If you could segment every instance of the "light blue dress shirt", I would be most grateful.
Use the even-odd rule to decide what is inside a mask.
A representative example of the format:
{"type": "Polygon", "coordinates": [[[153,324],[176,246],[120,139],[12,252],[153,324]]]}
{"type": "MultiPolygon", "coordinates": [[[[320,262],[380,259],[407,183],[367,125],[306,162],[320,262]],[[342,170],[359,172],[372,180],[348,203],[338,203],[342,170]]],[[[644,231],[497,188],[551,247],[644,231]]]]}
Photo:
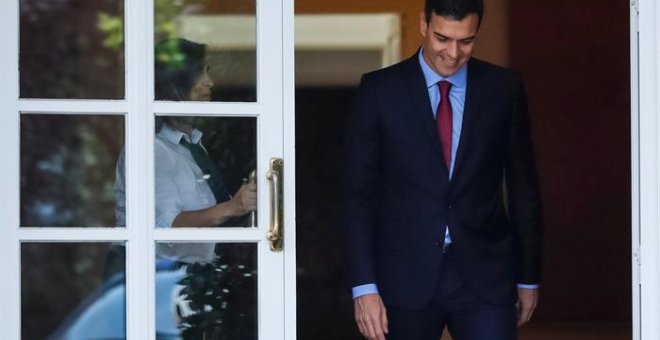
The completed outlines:
{"type": "MultiPolygon", "coordinates": [[[[431,109],[435,118],[437,109],[442,99],[439,88],[438,82],[443,81],[449,81],[452,85],[450,89],[449,98],[452,109],[452,134],[451,157],[449,173],[450,180],[453,174],[455,160],[461,134],[466,94],[467,84],[467,63],[451,76],[447,77],[443,77],[432,70],[423,57],[423,49],[421,49],[418,55],[418,59],[425,79],[430,101],[431,109]]],[[[352,288],[353,299],[363,295],[378,293],[377,284],[371,283],[352,288]]],[[[538,289],[539,285],[530,285],[518,284],[518,288],[538,289]]],[[[445,237],[445,244],[450,244],[451,240],[449,228],[447,227],[445,237]]]]}

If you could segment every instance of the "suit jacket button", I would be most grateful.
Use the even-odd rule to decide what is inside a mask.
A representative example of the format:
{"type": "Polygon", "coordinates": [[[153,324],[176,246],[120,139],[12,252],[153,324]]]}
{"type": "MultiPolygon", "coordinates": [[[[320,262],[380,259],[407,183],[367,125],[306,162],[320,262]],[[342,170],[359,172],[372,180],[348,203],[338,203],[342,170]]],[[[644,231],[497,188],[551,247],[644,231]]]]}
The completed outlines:
{"type": "Polygon", "coordinates": [[[441,245],[439,241],[435,241],[435,245],[436,247],[440,247],[440,245],[441,245]]]}

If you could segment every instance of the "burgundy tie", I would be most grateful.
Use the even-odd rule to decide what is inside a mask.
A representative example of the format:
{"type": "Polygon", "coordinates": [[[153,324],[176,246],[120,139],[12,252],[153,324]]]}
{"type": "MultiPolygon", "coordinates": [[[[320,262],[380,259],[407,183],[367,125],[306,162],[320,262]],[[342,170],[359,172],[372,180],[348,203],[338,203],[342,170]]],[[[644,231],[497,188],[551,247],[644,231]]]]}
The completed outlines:
{"type": "Polygon", "coordinates": [[[452,137],[452,110],[449,98],[449,92],[451,87],[451,83],[447,81],[440,81],[438,84],[440,91],[441,99],[437,110],[436,117],[438,135],[439,135],[442,146],[443,154],[447,168],[450,169],[451,161],[452,137]]]}

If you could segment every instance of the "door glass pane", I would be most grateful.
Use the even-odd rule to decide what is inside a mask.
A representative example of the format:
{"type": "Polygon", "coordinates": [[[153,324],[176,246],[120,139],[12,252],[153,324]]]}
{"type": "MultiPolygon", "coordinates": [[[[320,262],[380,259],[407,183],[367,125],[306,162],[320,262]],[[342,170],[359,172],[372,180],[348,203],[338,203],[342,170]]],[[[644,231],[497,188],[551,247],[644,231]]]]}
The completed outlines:
{"type": "Polygon", "coordinates": [[[211,339],[218,340],[243,339],[248,340],[257,338],[257,244],[203,243],[156,243],[156,323],[157,339],[211,339]]]}
{"type": "Polygon", "coordinates": [[[32,0],[20,0],[20,97],[25,98],[98,99],[120,99],[124,97],[124,0],[74,1],[32,0]]]}
{"type": "MultiPolygon", "coordinates": [[[[21,226],[28,227],[111,227],[115,225],[115,195],[112,190],[115,180],[115,166],[124,142],[124,117],[103,115],[67,115],[25,114],[21,116],[20,132],[21,172],[20,186],[21,212],[21,226]]],[[[117,215],[124,215],[123,203],[117,207],[117,215]]]]}
{"type": "Polygon", "coordinates": [[[22,339],[125,339],[125,265],[123,244],[97,243],[23,243],[21,247],[21,324],[22,339]]]}
{"type": "Polygon", "coordinates": [[[216,1],[196,0],[185,1],[155,0],[155,100],[172,101],[216,101],[251,102],[256,101],[256,12],[255,0],[216,1]]]}
{"type": "Polygon", "coordinates": [[[183,227],[256,227],[256,202],[257,188],[253,177],[256,166],[256,118],[252,117],[200,117],[162,116],[157,118],[157,130],[154,149],[155,155],[155,194],[156,228],[183,227]]]}

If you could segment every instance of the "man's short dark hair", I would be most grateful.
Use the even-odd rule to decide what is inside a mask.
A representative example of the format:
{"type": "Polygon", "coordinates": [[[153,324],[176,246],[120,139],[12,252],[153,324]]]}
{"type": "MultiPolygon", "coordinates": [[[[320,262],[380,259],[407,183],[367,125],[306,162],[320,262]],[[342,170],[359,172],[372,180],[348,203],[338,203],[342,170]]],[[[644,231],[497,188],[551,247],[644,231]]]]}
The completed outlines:
{"type": "Polygon", "coordinates": [[[443,17],[448,17],[455,20],[462,20],[470,14],[477,14],[480,27],[484,11],[484,7],[483,0],[426,0],[425,5],[425,16],[427,23],[429,23],[433,13],[443,17]]]}

